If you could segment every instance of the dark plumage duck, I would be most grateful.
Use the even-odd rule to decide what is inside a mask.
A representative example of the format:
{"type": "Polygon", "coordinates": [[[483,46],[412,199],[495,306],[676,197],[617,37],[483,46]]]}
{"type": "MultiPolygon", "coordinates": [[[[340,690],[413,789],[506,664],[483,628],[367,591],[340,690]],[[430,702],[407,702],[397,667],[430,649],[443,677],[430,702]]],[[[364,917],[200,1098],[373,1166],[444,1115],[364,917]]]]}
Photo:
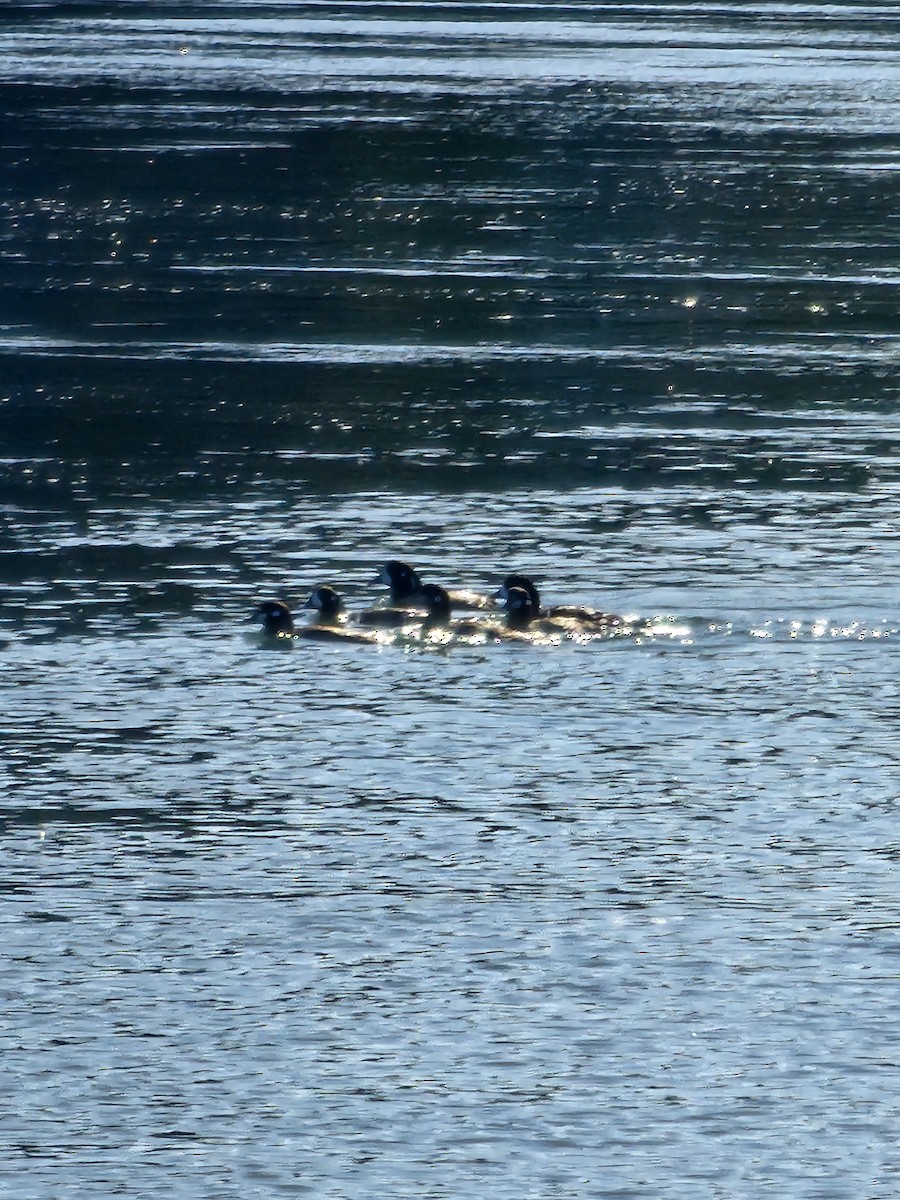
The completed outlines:
{"type": "Polygon", "coordinates": [[[493,637],[503,632],[502,628],[488,622],[469,619],[451,619],[451,611],[452,605],[450,593],[440,585],[426,584],[421,587],[419,595],[426,611],[426,616],[421,629],[421,635],[425,636],[434,630],[445,629],[458,637],[472,638],[493,637]]]}
{"type": "MultiPolygon", "coordinates": [[[[422,603],[423,582],[415,569],[400,560],[388,560],[380,569],[378,580],[390,589],[390,597],[392,604],[413,604],[422,603]]],[[[467,589],[446,589],[451,608],[473,611],[489,610],[495,607],[493,598],[467,589]]]]}
{"type": "Polygon", "coordinates": [[[507,615],[506,622],[508,630],[521,634],[530,633],[559,637],[569,635],[575,631],[576,623],[564,618],[554,618],[545,616],[526,589],[513,585],[507,589],[504,607],[507,615]]]}
{"type": "Polygon", "coordinates": [[[303,608],[314,610],[315,614],[314,623],[326,627],[335,627],[343,625],[346,618],[344,601],[340,593],[330,585],[321,585],[313,590],[305,603],[303,608]]]}
{"type": "Polygon", "coordinates": [[[512,585],[508,590],[504,608],[507,614],[507,630],[520,636],[531,636],[540,640],[550,640],[556,643],[562,638],[582,639],[598,635],[601,631],[599,626],[590,626],[569,616],[545,615],[526,589],[512,585]]]}
{"type": "Polygon", "coordinates": [[[308,625],[297,627],[286,603],[282,601],[264,601],[255,611],[254,618],[261,620],[264,634],[283,639],[301,639],[372,644],[380,642],[378,634],[373,631],[347,629],[340,621],[340,612],[342,605],[339,595],[330,588],[319,588],[313,592],[305,606],[315,608],[321,613],[321,607],[312,600],[324,590],[337,598],[338,608],[332,613],[327,613],[308,625]]]}
{"type": "MultiPolygon", "coordinates": [[[[514,588],[526,592],[530,602],[530,621],[540,618],[573,622],[583,627],[586,632],[594,633],[612,630],[624,624],[622,617],[576,605],[556,605],[546,608],[542,607],[538,589],[530,578],[519,574],[512,574],[507,576],[494,598],[507,602],[510,593],[514,588]]],[[[521,606],[517,605],[515,610],[519,612],[521,606]]]]}
{"type": "MultiPolygon", "coordinates": [[[[444,631],[453,638],[476,642],[522,642],[531,644],[549,641],[543,630],[530,629],[526,624],[519,625],[514,621],[500,624],[495,621],[469,618],[451,619],[450,597],[446,589],[438,585],[423,585],[422,595],[428,609],[428,615],[422,627],[421,634],[423,638],[436,632],[444,631]]],[[[523,592],[523,596],[528,603],[527,595],[523,592]]]]}
{"type": "MultiPolygon", "coordinates": [[[[312,608],[317,615],[310,624],[299,630],[300,637],[317,637],[323,641],[340,638],[345,642],[377,642],[381,640],[372,629],[347,629],[347,612],[341,593],[327,583],[323,583],[317,588],[313,589],[303,608],[312,608]]],[[[359,620],[367,616],[365,612],[354,614],[354,619],[359,620]]],[[[413,619],[421,620],[421,613],[413,615],[413,619]]]]}
{"type": "Polygon", "coordinates": [[[282,638],[291,637],[294,632],[294,625],[292,615],[288,606],[283,600],[268,600],[260,603],[252,615],[251,620],[256,620],[261,624],[263,633],[269,636],[282,638]]]}
{"type": "MultiPolygon", "coordinates": [[[[406,625],[422,623],[426,615],[424,606],[420,601],[418,591],[411,597],[403,596],[395,599],[392,591],[392,601],[390,605],[366,609],[355,614],[355,619],[359,624],[379,628],[399,628],[406,625]]],[[[378,578],[378,582],[384,582],[383,572],[378,578]]]]}
{"type": "Polygon", "coordinates": [[[379,568],[377,580],[390,589],[390,599],[392,603],[401,603],[412,598],[418,598],[422,588],[422,582],[416,571],[408,564],[395,560],[389,560],[379,568]]]}

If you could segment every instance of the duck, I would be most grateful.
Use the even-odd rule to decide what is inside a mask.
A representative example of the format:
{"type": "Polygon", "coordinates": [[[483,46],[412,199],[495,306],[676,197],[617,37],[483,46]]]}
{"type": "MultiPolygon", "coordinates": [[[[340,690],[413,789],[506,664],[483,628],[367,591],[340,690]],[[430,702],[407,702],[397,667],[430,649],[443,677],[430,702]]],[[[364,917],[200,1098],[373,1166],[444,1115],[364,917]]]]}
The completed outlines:
{"type": "Polygon", "coordinates": [[[421,630],[420,637],[444,632],[454,638],[475,642],[516,642],[533,644],[550,640],[545,636],[547,631],[532,629],[507,618],[506,625],[487,619],[451,619],[450,593],[439,585],[427,584],[422,587],[422,596],[429,612],[421,630]]]}
{"type": "Polygon", "coordinates": [[[261,602],[255,610],[250,619],[261,623],[263,634],[275,638],[291,638],[294,633],[294,624],[291,612],[287,604],[281,600],[267,600],[261,602]]]}
{"type": "Polygon", "coordinates": [[[578,623],[570,618],[544,615],[539,605],[535,603],[530,593],[524,588],[514,585],[508,588],[504,606],[507,631],[521,635],[544,635],[558,639],[565,636],[572,636],[578,633],[580,628],[578,623]]]}
{"type": "MultiPolygon", "coordinates": [[[[404,596],[399,603],[395,602],[385,606],[381,606],[362,610],[354,614],[355,621],[361,625],[379,628],[398,628],[413,624],[420,624],[425,618],[426,614],[424,606],[420,604],[403,604],[404,596]]],[[[418,601],[418,592],[414,598],[418,601]]],[[[377,581],[382,582],[381,575],[377,581]]]]}
{"type": "MultiPolygon", "coordinates": [[[[321,585],[312,591],[304,606],[317,611],[318,615],[314,622],[315,626],[330,627],[341,627],[348,619],[343,597],[332,585],[321,585]]],[[[413,623],[421,623],[425,616],[424,609],[373,608],[360,611],[349,615],[355,624],[385,628],[390,628],[413,623]]]]}
{"type": "MultiPolygon", "coordinates": [[[[296,627],[288,604],[280,600],[263,601],[254,612],[253,617],[262,623],[263,633],[269,636],[282,639],[301,639],[331,641],[359,644],[377,644],[381,640],[375,631],[349,629],[340,623],[338,614],[342,606],[339,595],[332,588],[326,590],[338,598],[339,606],[338,613],[326,613],[325,618],[320,618],[305,626],[296,627]]],[[[304,607],[319,608],[312,600],[323,589],[318,587],[312,594],[304,607]]]]}
{"type": "Polygon", "coordinates": [[[451,620],[452,601],[450,592],[439,584],[423,584],[419,594],[426,611],[426,615],[421,627],[420,636],[424,637],[436,630],[445,630],[457,637],[472,638],[492,637],[502,632],[502,628],[489,622],[470,619],[451,620]]]}
{"type": "MultiPolygon", "coordinates": [[[[348,618],[343,598],[332,585],[320,585],[312,591],[303,607],[315,610],[317,615],[309,625],[300,630],[302,636],[326,639],[330,636],[341,637],[346,641],[371,642],[380,640],[378,634],[372,630],[348,628],[346,624],[348,618]]],[[[421,622],[423,613],[406,612],[402,615],[408,620],[401,620],[399,610],[376,610],[363,611],[352,615],[355,622],[389,627],[414,621],[421,622]],[[390,612],[390,619],[380,621],[376,618],[390,612]]]]}
{"type": "MultiPolygon", "coordinates": [[[[393,604],[414,603],[421,602],[423,583],[417,571],[408,564],[398,560],[389,560],[380,567],[378,580],[390,589],[390,599],[393,604]]],[[[481,611],[494,609],[496,605],[493,597],[467,589],[445,589],[450,601],[451,608],[469,611],[481,611]]]]}
{"type": "Polygon", "coordinates": [[[316,614],[313,623],[325,627],[337,627],[342,626],[346,619],[346,611],[342,595],[332,585],[319,585],[310,594],[303,607],[307,609],[314,610],[316,614]]]}
{"type": "MultiPolygon", "coordinates": [[[[494,596],[496,600],[507,602],[510,592],[514,589],[519,589],[528,595],[530,603],[530,620],[534,621],[539,618],[572,622],[583,627],[586,632],[596,633],[603,631],[610,631],[625,624],[623,618],[617,615],[576,605],[556,605],[546,608],[542,608],[539,591],[531,579],[524,575],[514,573],[507,576],[494,596]]],[[[521,611],[521,605],[516,605],[516,611],[521,611]]]]}

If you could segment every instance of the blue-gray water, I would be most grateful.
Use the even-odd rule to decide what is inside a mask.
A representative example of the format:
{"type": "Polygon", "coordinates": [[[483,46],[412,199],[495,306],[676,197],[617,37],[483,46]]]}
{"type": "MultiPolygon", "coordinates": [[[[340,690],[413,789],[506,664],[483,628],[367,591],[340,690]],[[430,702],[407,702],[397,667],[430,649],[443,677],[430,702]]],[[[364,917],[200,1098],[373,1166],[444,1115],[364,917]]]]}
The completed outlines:
{"type": "Polygon", "coordinates": [[[93,1196],[655,1200],[892,1200],[897,1195],[900,725],[898,286],[900,282],[900,13],[894,5],[75,3],[10,4],[0,22],[0,807],[3,934],[0,964],[0,1195],[32,1200],[93,1196]],[[338,581],[354,604],[375,599],[374,571],[386,557],[409,558],[429,579],[493,589],[512,568],[534,574],[547,596],[673,620],[656,636],[550,647],[266,646],[245,623],[256,598],[281,594],[297,607],[316,583],[338,581]]]}

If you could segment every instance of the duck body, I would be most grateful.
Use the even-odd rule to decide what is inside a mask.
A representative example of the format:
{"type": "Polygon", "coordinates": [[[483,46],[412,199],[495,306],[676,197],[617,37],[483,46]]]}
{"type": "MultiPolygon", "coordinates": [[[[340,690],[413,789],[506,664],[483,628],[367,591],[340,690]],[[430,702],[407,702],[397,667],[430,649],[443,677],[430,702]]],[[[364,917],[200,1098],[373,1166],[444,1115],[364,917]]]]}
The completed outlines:
{"type": "Polygon", "coordinates": [[[471,619],[455,620],[451,617],[452,604],[449,591],[439,585],[427,584],[422,586],[420,594],[426,613],[422,626],[423,636],[433,630],[440,629],[448,630],[457,636],[470,637],[483,636],[492,629],[486,622],[479,622],[471,619]]]}
{"type": "MultiPolygon", "coordinates": [[[[390,589],[390,597],[392,604],[418,604],[422,602],[424,584],[415,569],[400,560],[389,560],[380,567],[378,580],[390,589]]],[[[469,589],[444,589],[448,596],[451,608],[466,611],[482,611],[494,609],[495,605],[493,598],[469,589]]]]}
{"type": "Polygon", "coordinates": [[[608,632],[600,626],[583,622],[573,617],[559,614],[555,608],[551,615],[547,615],[524,588],[514,586],[509,589],[504,607],[507,614],[507,625],[510,630],[530,635],[537,639],[557,644],[564,638],[580,641],[603,636],[608,632]]]}
{"type": "Polygon", "coordinates": [[[313,592],[304,607],[316,609],[320,616],[307,625],[296,627],[288,605],[284,601],[274,600],[261,602],[252,617],[260,621],[265,635],[282,640],[293,641],[298,639],[363,644],[377,644],[381,640],[375,631],[348,628],[343,622],[343,603],[338,593],[328,586],[322,586],[313,592]]]}
{"type": "Polygon", "coordinates": [[[296,630],[294,637],[317,641],[340,642],[347,644],[382,644],[382,640],[375,630],[355,629],[339,625],[330,625],[313,622],[296,630]]]}
{"type": "Polygon", "coordinates": [[[317,617],[313,623],[315,627],[344,628],[349,620],[358,625],[377,628],[396,628],[406,624],[422,622],[424,615],[424,610],[389,608],[376,608],[348,614],[342,596],[331,585],[321,585],[311,593],[304,607],[317,611],[317,617]]]}
{"type": "Polygon", "coordinates": [[[421,623],[425,618],[425,609],[403,608],[392,606],[367,609],[354,614],[355,621],[360,625],[374,628],[395,629],[408,625],[421,623]]]}
{"type": "Polygon", "coordinates": [[[330,641],[342,641],[346,643],[373,644],[380,640],[376,633],[369,630],[355,629],[348,626],[345,606],[342,595],[331,585],[321,585],[312,591],[304,606],[317,614],[310,623],[297,629],[296,635],[309,640],[330,641]]]}
{"type": "Polygon", "coordinates": [[[511,590],[517,589],[526,593],[529,597],[531,621],[541,618],[546,620],[568,622],[583,628],[585,632],[597,633],[605,631],[611,631],[624,624],[623,617],[577,605],[556,605],[545,608],[541,606],[540,593],[530,577],[518,574],[512,574],[507,576],[495,595],[496,599],[506,602],[511,590]]]}

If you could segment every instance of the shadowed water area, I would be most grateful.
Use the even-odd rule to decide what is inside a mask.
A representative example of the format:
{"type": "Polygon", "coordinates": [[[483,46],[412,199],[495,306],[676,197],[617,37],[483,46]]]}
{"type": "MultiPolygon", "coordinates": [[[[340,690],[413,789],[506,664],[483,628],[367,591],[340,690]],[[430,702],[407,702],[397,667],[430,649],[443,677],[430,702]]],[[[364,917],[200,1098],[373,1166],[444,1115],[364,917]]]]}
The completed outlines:
{"type": "Polygon", "coordinates": [[[898,811],[900,427],[897,302],[900,279],[900,12],[895,5],[717,4],[37,3],[7,4],[0,26],[0,869],[2,883],[0,1192],[25,1200],[94,1196],[654,1200],[891,1200],[898,1192],[898,811]],[[384,595],[375,573],[386,558],[408,559],[427,580],[493,591],[513,569],[535,577],[545,597],[646,619],[638,634],[549,645],[429,643],[403,635],[376,646],[264,639],[247,620],[259,598],[281,596],[298,612],[315,586],[332,581],[355,610],[384,595]]]}

